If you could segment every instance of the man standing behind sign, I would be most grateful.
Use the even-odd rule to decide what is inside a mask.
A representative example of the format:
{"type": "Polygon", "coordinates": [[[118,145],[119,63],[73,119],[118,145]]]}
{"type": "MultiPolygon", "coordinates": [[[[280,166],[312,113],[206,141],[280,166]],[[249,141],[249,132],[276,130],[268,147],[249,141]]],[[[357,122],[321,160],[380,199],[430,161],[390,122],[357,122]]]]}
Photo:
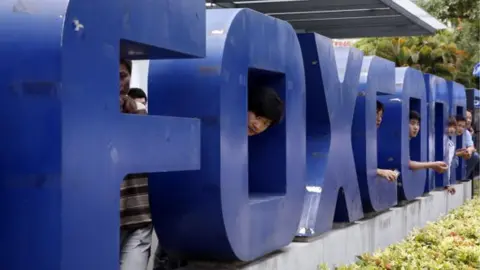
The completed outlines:
{"type": "Polygon", "coordinates": [[[463,150],[463,154],[459,156],[467,160],[466,173],[466,177],[469,179],[475,168],[478,165],[480,158],[478,153],[474,146],[472,135],[468,129],[471,127],[472,118],[472,114],[469,112],[467,112],[467,119],[461,115],[457,115],[457,136],[464,134],[463,140],[465,148],[460,150],[463,150]],[[469,117],[469,122],[468,120],[469,117]]]}
{"type": "MultiPolygon", "coordinates": [[[[148,179],[147,174],[128,174],[125,178],[121,185],[120,216],[120,270],[146,270],[149,258],[152,238],[152,221],[150,211],[148,193],[148,179]]],[[[129,89],[132,66],[131,61],[123,60],[120,61],[120,109],[122,113],[141,114],[146,114],[145,108],[137,106],[137,102],[127,95],[129,89]]]]}

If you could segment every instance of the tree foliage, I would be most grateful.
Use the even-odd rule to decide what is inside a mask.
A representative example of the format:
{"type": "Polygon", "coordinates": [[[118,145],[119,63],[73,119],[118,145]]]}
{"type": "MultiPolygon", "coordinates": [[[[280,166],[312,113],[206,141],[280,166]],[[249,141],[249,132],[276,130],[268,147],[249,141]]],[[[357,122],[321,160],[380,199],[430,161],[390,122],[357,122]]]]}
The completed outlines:
{"type": "Polygon", "coordinates": [[[468,53],[458,48],[456,44],[452,42],[452,32],[444,31],[434,36],[424,37],[407,37],[362,39],[354,45],[369,55],[376,55],[394,62],[397,67],[404,67],[409,66],[420,70],[425,73],[434,74],[450,80],[458,81],[464,84],[468,84],[469,75],[462,71],[462,66],[468,61],[468,53]]]}
{"type": "Polygon", "coordinates": [[[440,31],[434,36],[383,38],[367,38],[361,40],[354,45],[369,55],[376,55],[394,61],[397,67],[411,66],[424,72],[437,75],[461,83],[470,88],[479,88],[477,78],[473,77],[472,72],[473,66],[480,61],[480,4],[475,0],[422,0],[417,3],[431,14],[452,27],[451,29],[440,31]]]}
{"type": "Polygon", "coordinates": [[[421,0],[416,3],[423,8],[428,12],[440,20],[444,22],[449,22],[456,25],[462,21],[478,21],[480,18],[480,9],[478,0],[421,0]]]}

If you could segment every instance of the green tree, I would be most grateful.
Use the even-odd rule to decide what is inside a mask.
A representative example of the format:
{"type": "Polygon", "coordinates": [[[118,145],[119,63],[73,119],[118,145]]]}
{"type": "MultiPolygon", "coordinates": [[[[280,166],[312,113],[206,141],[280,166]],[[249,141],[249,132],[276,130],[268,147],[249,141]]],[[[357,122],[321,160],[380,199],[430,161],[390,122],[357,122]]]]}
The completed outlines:
{"type": "Polygon", "coordinates": [[[446,24],[451,25],[454,30],[454,41],[458,47],[468,53],[468,56],[463,66],[460,66],[460,75],[459,82],[464,83],[466,86],[479,88],[479,79],[472,76],[472,69],[474,65],[480,61],[480,2],[477,0],[421,0],[416,3],[428,12],[446,24]]]}
{"type": "Polygon", "coordinates": [[[434,74],[445,78],[451,80],[463,79],[460,70],[466,59],[467,53],[457,48],[456,44],[451,42],[453,33],[445,31],[434,36],[428,37],[408,37],[363,39],[354,45],[369,55],[376,55],[394,62],[397,67],[404,67],[409,66],[420,70],[426,73],[434,74]]]}
{"type": "Polygon", "coordinates": [[[480,20],[480,5],[478,0],[420,0],[415,3],[419,6],[423,8],[432,15],[444,22],[449,22],[455,25],[459,24],[463,21],[467,21],[474,22],[480,20]]]}
{"type": "Polygon", "coordinates": [[[368,55],[376,55],[394,61],[397,67],[408,66],[433,74],[461,83],[470,88],[479,88],[478,79],[472,76],[473,66],[480,61],[480,4],[475,0],[422,0],[416,3],[431,14],[453,28],[441,31],[433,36],[382,38],[367,38],[361,40],[354,45],[368,55]]]}

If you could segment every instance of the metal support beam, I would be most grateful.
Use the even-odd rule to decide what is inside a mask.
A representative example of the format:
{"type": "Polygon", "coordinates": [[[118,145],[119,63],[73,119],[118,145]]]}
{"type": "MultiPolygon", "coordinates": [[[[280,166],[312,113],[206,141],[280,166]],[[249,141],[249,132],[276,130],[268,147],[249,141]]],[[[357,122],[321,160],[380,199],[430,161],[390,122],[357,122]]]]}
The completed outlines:
{"type": "Polygon", "coordinates": [[[444,25],[410,1],[406,0],[338,0],[334,1],[320,0],[245,0],[241,1],[227,0],[207,0],[218,5],[239,8],[249,8],[289,22],[294,26],[297,31],[317,32],[331,38],[341,38],[391,36],[401,36],[430,35],[441,29],[446,29],[444,25]]]}

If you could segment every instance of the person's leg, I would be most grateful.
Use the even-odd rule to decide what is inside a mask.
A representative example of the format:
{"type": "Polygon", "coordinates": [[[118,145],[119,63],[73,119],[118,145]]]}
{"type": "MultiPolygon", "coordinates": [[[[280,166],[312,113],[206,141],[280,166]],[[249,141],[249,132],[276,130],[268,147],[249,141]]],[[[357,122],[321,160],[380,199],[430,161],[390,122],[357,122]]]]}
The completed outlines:
{"type": "Polygon", "coordinates": [[[120,270],[146,270],[147,268],[150,255],[151,244],[152,238],[152,226],[151,224],[142,228],[126,231],[121,229],[121,241],[120,264],[120,270]]]}
{"type": "Polygon", "coordinates": [[[448,171],[449,173],[448,178],[448,183],[450,186],[452,179],[454,179],[454,175],[456,174],[457,168],[459,165],[459,160],[457,156],[454,156],[453,160],[452,160],[450,169],[448,171]]]}
{"type": "Polygon", "coordinates": [[[475,168],[479,166],[480,158],[478,152],[474,152],[472,156],[466,163],[466,177],[469,179],[473,178],[473,175],[472,175],[475,169],[475,168]]]}
{"type": "Polygon", "coordinates": [[[153,270],[167,270],[170,268],[168,264],[168,257],[167,255],[161,247],[159,242],[159,244],[155,252],[154,265],[153,270]]]}
{"type": "Polygon", "coordinates": [[[159,242],[159,244],[155,253],[154,265],[153,270],[173,270],[187,265],[186,261],[177,260],[170,257],[168,255],[161,247],[159,242]]]}

